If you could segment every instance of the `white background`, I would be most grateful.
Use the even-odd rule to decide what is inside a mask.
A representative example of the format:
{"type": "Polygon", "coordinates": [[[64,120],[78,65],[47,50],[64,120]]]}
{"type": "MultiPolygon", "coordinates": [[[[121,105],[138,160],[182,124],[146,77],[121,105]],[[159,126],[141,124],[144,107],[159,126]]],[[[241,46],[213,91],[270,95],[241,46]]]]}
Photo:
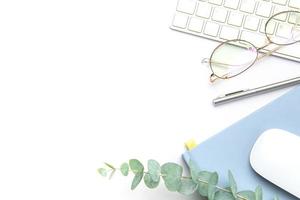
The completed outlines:
{"type": "Polygon", "coordinates": [[[48,199],[138,199],[190,199],[177,194],[167,192],[163,186],[151,191],[140,185],[135,192],[130,191],[131,177],[124,178],[117,174],[113,180],[102,179],[95,170],[106,161],[117,165],[131,158],[138,158],[144,161],[153,157],[161,162],[182,162],[180,157],[184,150],[183,143],[190,138],[195,138],[199,143],[265,104],[286,91],[279,91],[214,108],[210,102],[216,96],[233,90],[256,86],[293,77],[300,72],[298,63],[272,57],[265,60],[240,77],[212,85],[208,83],[209,69],[201,64],[201,59],[208,56],[218,43],[173,31],[168,28],[171,23],[176,5],[176,0],[94,0],[73,0],[29,1],[5,0],[0,3],[0,189],[0,199],[10,200],[29,199],[33,200],[48,199]]]}

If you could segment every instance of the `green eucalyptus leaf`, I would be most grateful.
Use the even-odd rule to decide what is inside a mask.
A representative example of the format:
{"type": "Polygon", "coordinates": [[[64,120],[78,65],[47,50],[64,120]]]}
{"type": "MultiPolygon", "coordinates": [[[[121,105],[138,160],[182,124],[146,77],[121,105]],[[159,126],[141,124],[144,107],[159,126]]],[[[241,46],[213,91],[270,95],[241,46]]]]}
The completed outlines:
{"type": "Polygon", "coordinates": [[[216,186],[214,185],[217,185],[218,181],[218,176],[217,172],[215,172],[211,173],[211,174],[208,184],[216,186]]]}
{"type": "Polygon", "coordinates": [[[179,190],[177,191],[180,193],[184,195],[190,195],[192,194],[197,190],[198,184],[196,183],[191,179],[183,179],[181,182],[181,186],[179,190]]]}
{"type": "Polygon", "coordinates": [[[206,171],[200,171],[198,175],[198,181],[199,185],[198,187],[198,191],[201,196],[208,197],[208,186],[209,184],[213,185],[217,185],[218,181],[218,177],[217,173],[213,173],[206,171]]]}
{"type": "Polygon", "coordinates": [[[133,179],[131,187],[131,190],[134,190],[139,184],[143,178],[144,173],[143,172],[141,173],[136,173],[133,179]]]}
{"type": "Polygon", "coordinates": [[[190,172],[192,179],[195,183],[198,183],[199,176],[200,170],[196,163],[191,160],[190,159],[189,164],[190,172]]]}
{"type": "Polygon", "coordinates": [[[129,164],[130,168],[134,174],[139,174],[144,172],[144,167],[143,165],[139,160],[135,159],[131,159],[130,161],[129,159],[129,164]]]}
{"type": "Polygon", "coordinates": [[[120,168],[120,170],[122,174],[122,175],[127,176],[129,172],[129,165],[127,163],[123,163],[120,168]]]}
{"type": "Polygon", "coordinates": [[[107,170],[104,168],[99,168],[98,171],[101,176],[106,177],[107,175],[107,170]]]}
{"type": "Polygon", "coordinates": [[[255,190],[255,199],[258,200],[263,200],[263,192],[261,186],[257,186],[255,190]]]}
{"type": "Polygon", "coordinates": [[[251,191],[240,191],[242,192],[238,192],[237,194],[242,197],[248,200],[255,200],[256,197],[255,192],[251,191]]]}
{"type": "Polygon", "coordinates": [[[214,200],[236,200],[235,198],[231,193],[219,190],[219,192],[218,190],[215,194],[214,200]]]}
{"type": "Polygon", "coordinates": [[[214,200],[215,196],[215,194],[217,190],[215,185],[209,184],[208,187],[208,200],[214,200]]]}
{"type": "Polygon", "coordinates": [[[150,174],[145,174],[144,178],[144,182],[147,187],[151,189],[155,188],[159,185],[159,181],[161,179],[158,179],[158,181],[154,181],[151,176],[150,174]]]}
{"type": "Polygon", "coordinates": [[[148,160],[148,172],[151,178],[154,182],[159,182],[160,178],[160,172],[161,170],[160,165],[157,161],[153,160],[148,160]]]}
{"type": "MultiPolygon", "coordinates": [[[[197,189],[201,196],[208,197],[208,200],[263,200],[263,192],[260,186],[256,187],[255,192],[251,191],[245,191],[237,192],[237,185],[233,175],[229,169],[228,176],[230,187],[225,189],[217,187],[219,175],[215,172],[201,171],[195,163],[189,160],[189,166],[191,174],[191,177],[182,177],[183,170],[182,166],[175,163],[167,163],[161,166],[160,166],[158,162],[154,160],[148,160],[148,172],[145,173],[143,164],[137,159],[132,159],[127,163],[123,163],[120,168],[121,173],[126,177],[129,173],[129,168],[135,175],[132,181],[131,188],[133,190],[138,186],[143,178],[145,185],[149,188],[156,188],[159,184],[161,175],[163,179],[165,184],[165,185],[169,191],[177,191],[182,194],[187,195],[193,194],[197,189]]],[[[104,164],[110,169],[100,168],[99,167],[98,171],[100,175],[106,177],[109,171],[112,171],[111,175],[112,177],[116,169],[113,165],[106,163],[104,164]]],[[[279,200],[278,195],[273,200],[279,200]]]]}
{"type": "Polygon", "coordinates": [[[214,200],[214,198],[216,190],[216,185],[218,181],[218,175],[215,171],[214,173],[212,173],[208,182],[208,199],[210,200],[214,200]]]}
{"type": "Polygon", "coordinates": [[[230,186],[230,189],[234,197],[237,198],[237,185],[233,175],[231,171],[229,169],[228,174],[229,182],[230,186]]]}
{"type": "Polygon", "coordinates": [[[162,177],[165,183],[166,188],[170,191],[177,191],[180,189],[181,185],[181,180],[183,169],[181,166],[175,163],[167,163],[163,165],[162,164],[161,171],[162,177]]]}

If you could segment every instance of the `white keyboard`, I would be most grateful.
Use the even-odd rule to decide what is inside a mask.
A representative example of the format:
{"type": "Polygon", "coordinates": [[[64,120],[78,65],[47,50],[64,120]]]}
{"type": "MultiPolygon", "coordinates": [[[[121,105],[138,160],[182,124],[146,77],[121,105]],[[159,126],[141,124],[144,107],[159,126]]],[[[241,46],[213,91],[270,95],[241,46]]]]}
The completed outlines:
{"type": "MultiPolygon", "coordinates": [[[[243,39],[252,43],[257,47],[262,47],[267,43],[267,39],[264,33],[265,24],[270,17],[276,13],[288,10],[300,10],[300,0],[179,0],[177,4],[176,10],[171,27],[171,29],[199,36],[218,41],[224,41],[232,39],[243,39]]],[[[282,48],[272,55],[300,62],[300,43],[296,43],[282,48]]]]}

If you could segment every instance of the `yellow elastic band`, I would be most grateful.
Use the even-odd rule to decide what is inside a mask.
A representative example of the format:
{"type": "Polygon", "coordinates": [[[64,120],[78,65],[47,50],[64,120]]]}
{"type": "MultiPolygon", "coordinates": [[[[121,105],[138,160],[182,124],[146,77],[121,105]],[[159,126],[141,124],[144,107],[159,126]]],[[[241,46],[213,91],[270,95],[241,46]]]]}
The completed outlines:
{"type": "Polygon", "coordinates": [[[185,146],[187,150],[191,150],[197,146],[197,144],[195,140],[193,139],[188,140],[186,143],[185,141],[185,146]]]}

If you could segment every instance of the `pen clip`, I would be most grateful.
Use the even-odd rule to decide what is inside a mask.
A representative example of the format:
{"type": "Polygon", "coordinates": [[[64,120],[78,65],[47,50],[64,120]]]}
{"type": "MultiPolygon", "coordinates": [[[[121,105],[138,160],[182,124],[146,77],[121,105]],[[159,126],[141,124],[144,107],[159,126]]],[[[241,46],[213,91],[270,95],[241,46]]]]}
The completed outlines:
{"type": "Polygon", "coordinates": [[[240,91],[236,91],[234,92],[228,93],[224,95],[225,97],[233,95],[247,91],[245,90],[238,90],[240,91]]]}

